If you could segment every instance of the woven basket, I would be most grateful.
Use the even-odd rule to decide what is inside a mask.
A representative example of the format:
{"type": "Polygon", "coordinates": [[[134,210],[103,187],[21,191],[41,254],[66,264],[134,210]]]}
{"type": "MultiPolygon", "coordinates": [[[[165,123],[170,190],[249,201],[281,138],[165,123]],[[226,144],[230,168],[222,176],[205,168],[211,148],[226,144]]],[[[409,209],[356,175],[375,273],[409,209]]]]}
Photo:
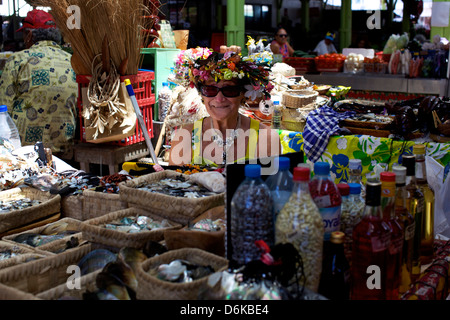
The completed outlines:
{"type": "Polygon", "coordinates": [[[121,198],[119,194],[107,193],[99,192],[91,190],[83,190],[83,206],[82,221],[88,220],[94,218],[116,211],[128,208],[128,202],[121,198]]]}
{"type": "MultiPolygon", "coordinates": [[[[167,247],[170,250],[185,248],[198,248],[220,256],[225,256],[225,235],[226,227],[216,231],[189,230],[187,226],[182,229],[176,230],[164,230],[164,240],[167,247]]],[[[225,213],[225,206],[220,206],[208,210],[195,219],[192,223],[194,224],[204,219],[209,219],[212,221],[219,219],[226,220],[225,213]]]]}
{"type": "Polygon", "coordinates": [[[194,219],[202,213],[211,208],[224,204],[224,193],[195,199],[178,197],[136,189],[138,186],[161,180],[167,178],[183,175],[172,170],[165,170],[159,172],[151,173],[119,184],[119,192],[120,196],[124,201],[128,201],[129,206],[137,207],[146,209],[152,212],[157,212],[158,215],[179,223],[185,225],[190,221],[194,219]]]}
{"type": "Polygon", "coordinates": [[[15,266],[22,263],[33,260],[43,258],[47,256],[51,255],[51,253],[39,250],[33,250],[19,244],[15,245],[5,241],[0,241],[0,252],[10,250],[17,255],[8,259],[0,260],[0,270],[15,266]]]}
{"type": "Polygon", "coordinates": [[[19,187],[0,192],[0,200],[6,201],[27,198],[34,200],[40,200],[43,202],[38,205],[23,209],[0,214],[0,233],[3,233],[15,228],[23,226],[37,220],[60,212],[61,204],[61,197],[58,195],[52,195],[48,192],[44,192],[32,187],[19,187]]]}
{"type": "Polygon", "coordinates": [[[200,249],[192,248],[182,248],[184,249],[172,250],[144,261],[136,267],[136,277],[138,281],[137,298],[141,300],[196,300],[200,291],[207,283],[208,277],[201,278],[188,283],[174,283],[158,279],[148,273],[148,271],[162,264],[168,264],[173,261],[178,259],[182,259],[192,263],[204,266],[211,266],[216,272],[226,270],[228,266],[228,260],[200,249]]]}
{"type": "Polygon", "coordinates": [[[300,108],[308,105],[315,102],[318,96],[318,92],[313,90],[288,90],[282,93],[282,104],[288,108],[300,108]]]}
{"type": "Polygon", "coordinates": [[[84,197],[81,193],[76,195],[64,196],[61,199],[61,213],[62,217],[66,217],[75,219],[79,220],[83,220],[83,205],[84,197]]]}
{"type": "Polygon", "coordinates": [[[29,293],[24,292],[15,288],[7,286],[1,283],[0,284],[0,300],[41,300],[35,296],[29,293]]]}
{"type": "Polygon", "coordinates": [[[2,240],[9,243],[17,245],[18,243],[13,240],[16,237],[21,234],[32,233],[40,234],[44,229],[53,224],[67,222],[69,226],[70,230],[80,231],[62,238],[37,247],[36,248],[27,244],[20,243],[20,245],[29,249],[33,250],[37,249],[41,251],[44,251],[53,253],[57,253],[65,248],[67,241],[69,241],[71,237],[77,238],[80,243],[83,241],[81,230],[81,222],[75,219],[69,218],[64,218],[52,223],[32,229],[18,233],[13,234],[3,237],[2,240]]]}
{"type": "Polygon", "coordinates": [[[306,120],[302,120],[300,121],[282,121],[282,128],[286,130],[298,132],[303,132],[304,128],[306,124],[306,120]]]}
{"type": "Polygon", "coordinates": [[[61,284],[55,287],[42,292],[37,294],[36,296],[38,299],[49,300],[62,300],[66,299],[75,300],[83,300],[83,294],[87,292],[94,292],[98,289],[96,283],[96,278],[98,274],[103,270],[98,268],[98,270],[82,276],[79,279],[79,289],[73,290],[74,289],[69,289],[66,283],[61,284]]]}
{"type": "Polygon", "coordinates": [[[157,221],[162,221],[164,218],[143,209],[132,207],[107,214],[100,217],[87,220],[82,223],[81,226],[83,237],[89,241],[119,248],[124,247],[130,247],[142,249],[148,241],[160,241],[164,239],[164,231],[181,228],[182,225],[172,221],[169,221],[172,227],[134,233],[126,233],[122,231],[107,229],[100,225],[125,217],[141,215],[150,217],[157,221]]]}
{"type": "Polygon", "coordinates": [[[66,283],[70,274],[66,273],[69,265],[77,265],[81,258],[91,251],[91,246],[87,244],[78,248],[55,255],[36,260],[10,268],[0,270],[0,283],[17,289],[27,293],[35,295],[39,293],[50,289],[62,284],[66,283]]]}

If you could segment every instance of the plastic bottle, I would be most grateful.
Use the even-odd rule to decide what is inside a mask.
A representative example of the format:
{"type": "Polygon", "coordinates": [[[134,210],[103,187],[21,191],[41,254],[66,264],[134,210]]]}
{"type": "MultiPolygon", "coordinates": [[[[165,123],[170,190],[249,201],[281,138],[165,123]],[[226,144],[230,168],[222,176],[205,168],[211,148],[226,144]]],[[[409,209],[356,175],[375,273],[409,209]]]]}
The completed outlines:
{"type": "Polygon", "coordinates": [[[158,97],[159,117],[159,121],[164,121],[165,118],[170,107],[171,103],[172,90],[170,89],[169,84],[168,82],[163,82],[162,85],[163,86],[159,92],[158,93],[158,97]]]}
{"type": "Polygon", "coordinates": [[[350,295],[350,266],[344,253],[344,241],[345,233],[338,231],[333,231],[330,240],[324,247],[323,260],[321,278],[318,292],[322,295],[331,300],[348,300],[350,295]]]}
{"type": "Polygon", "coordinates": [[[272,96],[273,105],[272,122],[272,128],[275,129],[281,129],[281,120],[282,122],[281,107],[280,100],[278,96],[272,96]]]}
{"type": "Polygon", "coordinates": [[[309,187],[312,198],[318,207],[322,217],[325,231],[324,236],[325,241],[329,240],[332,232],[335,231],[340,231],[340,225],[341,205],[342,201],[341,196],[336,185],[330,176],[330,165],[326,162],[316,162],[314,165],[314,177],[309,183],[309,187]]]}
{"type": "Polygon", "coordinates": [[[340,229],[345,234],[344,241],[344,250],[347,259],[351,266],[352,250],[352,236],[354,227],[357,225],[362,218],[365,205],[364,200],[361,195],[361,185],[358,183],[349,183],[349,192],[350,192],[348,200],[349,207],[347,212],[341,210],[340,229]]]}
{"type": "Polygon", "coordinates": [[[245,178],[238,187],[233,195],[231,203],[231,260],[239,265],[243,265],[251,261],[260,259],[261,252],[254,242],[262,239],[270,247],[274,245],[273,203],[269,188],[261,177],[261,166],[257,164],[249,164],[245,166],[245,178]]]}
{"type": "Polygon", "coordinates": [[[387,259],[386,272],[386,300],[399,300],[399,290],[401,275],[402,254],[404,234],[402,225],[395,213],[395,204],[396,184],[395,180],[396,174],[393,172],[380,172],[381,190],[381,207],[384,221],[388,224],[391,230],[391,236],[387,259]]]}
{"type": "Polygon", "coordinates": [[[272,199],[274,203],[274,221],[286,202],[287,202],[292,192],[293,184],[293,174],[289,171],[290,167],[290,159],[287,157],[278,157],[279,163],[278,172],[268,177],[265,181],[271,191],[272,199]]]}
{"type": "Polygon", "coordinates": [[[19,133],[17,128],[14,122],[10,116],[6,105],[0,105],[0,138],[7,139],[13,146],[15,150],[21,147],[21,141],[19,133]]]}
{"type": "Polygon", "coordinates": [[[355,227],[353,233],[352,259],[351,272],[351,300],[385,300],[386,268],[387,254],[390,241],[390,228],[382,218],[381,203],[381,182],[367,182],[364,214],[362,219],[355,227]],[[369,277],[376,272],[376,276],[370,281],[369,277]]]}
{"type": "Polygon", "coordinates": [[[425,158],[426,151],[425,149],[425,145],[421,144],[417,144],[413,146],[413,153],[416,157],[416,180],[424,195],[424,211],[421,241],[421,264],[428,264],[432,262],[434,255],[433,246],[434,248],[434,209],[435,197],[434,192],[427,183],[427,174],[425,158]]]}
{"type": "Polygon", "coordinates": [[[363,182],[362,181],[362,163],[361,159],[350,159],[349,162],[349,176],[348,183],[357,183],[361,185],[361,194],[364,199],[365,196],[365,187],[363,182]]]}
{"type": "Polygon", "coordinates": [[[275,239],[276,243],[291,243],[297,250],[302,258],[304,272],[306,279],[305,287],[317,293],[322,267],[323,242],[324,232],[322,219],[319,210],[311,197],[308,184],[310,180],[310,172],[309,168],[301,167],[295,167],[293,177],[294,184],[292,193],[289,199],[277,217],[275,227],[275,239]]]}

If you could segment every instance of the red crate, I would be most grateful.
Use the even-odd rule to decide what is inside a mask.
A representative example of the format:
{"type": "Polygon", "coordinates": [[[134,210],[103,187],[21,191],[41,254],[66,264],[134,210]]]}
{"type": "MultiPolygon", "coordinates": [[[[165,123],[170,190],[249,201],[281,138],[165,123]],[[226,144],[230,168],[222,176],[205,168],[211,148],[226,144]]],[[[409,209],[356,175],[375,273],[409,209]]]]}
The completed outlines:
{"type": "Polygon", "coordinates": [[[314,72],[315,70],[315,62],[314,58],[293,57],[283,58],[283,62],[287,64],[296,69],[297,72],[314,72]]]}
{"type": "MultiPolygon", "coordinates": [[[[138,104],[150,137],[151,139],[153,136],[153,121],[152,108],[156,100],[155,95],[152,91],[151,81],[155,78],[154,72],[148,71],[138,71],[138,75],[121,76],[121,81],[129,79],[133,87],[138,104]]],[[[76,80],[78,84],[78,97],[77,102],[80,124],[80,142],[86,142],[85,136],[84,123],[82,115],[83,106],[82,99],[82,89],[89,85],[90,76],[86,75],[77,75],[76,80]]],[[[145,141],[145,138],[137,120],[136,121],[136,129],[135,134],[125,139],[119,140],[121,141],[108,142],[105,144],[109,144],[122,146],[126,146],[145,141]]]]}

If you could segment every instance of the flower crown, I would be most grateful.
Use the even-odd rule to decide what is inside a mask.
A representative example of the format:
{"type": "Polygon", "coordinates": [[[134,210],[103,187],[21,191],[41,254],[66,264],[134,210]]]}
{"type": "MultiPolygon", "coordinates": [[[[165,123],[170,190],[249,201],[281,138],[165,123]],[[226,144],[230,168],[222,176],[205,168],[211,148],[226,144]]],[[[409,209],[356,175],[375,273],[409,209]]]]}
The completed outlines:
{"type": "Polygon", "coordinates": [[[269,66],[265,63],[258,63],[251,57],[242,58],[240,53],[231,52],[231,51],[222,54],[214,52],[207,48],[197,48],[182,51],[177,58],[174,71],[175,77],[179,84],[192,87],[198,87],[211,77],[217,82],[224,80],[237,80],[239,84],[242,84],[247,91],[244,96],[254,99],[261,96],[270,97],[270,92],[274,86],[270,83],[269,74],[269,66]]]}

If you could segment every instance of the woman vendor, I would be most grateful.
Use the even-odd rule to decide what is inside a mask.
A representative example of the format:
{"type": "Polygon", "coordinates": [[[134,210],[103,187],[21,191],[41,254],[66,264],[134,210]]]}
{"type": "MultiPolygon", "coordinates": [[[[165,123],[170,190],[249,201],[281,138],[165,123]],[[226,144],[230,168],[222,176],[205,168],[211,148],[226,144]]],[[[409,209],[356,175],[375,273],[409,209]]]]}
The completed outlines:
{"type": "Polygon", "coordinates": [[[247,97],[270,97],[269,92],[273,87],[269,80],[269,73],[267,69],[254,63],[250,60],[242,59],[240,53],[230,52],[223,54],[214,52],[206,58],[199,58],[191,63],[189,74],[190,85],[198,90],[209,116],[177,128],[172,139],[169,164],[174,165],[196,164],[200,165],[223,166],[227,163],[231,163],[256,158],[262,158],[279,155],[281,149],[279,135],[276,131],[254,119],[239,114],[239,107],[246,102],[247,97]]]}

